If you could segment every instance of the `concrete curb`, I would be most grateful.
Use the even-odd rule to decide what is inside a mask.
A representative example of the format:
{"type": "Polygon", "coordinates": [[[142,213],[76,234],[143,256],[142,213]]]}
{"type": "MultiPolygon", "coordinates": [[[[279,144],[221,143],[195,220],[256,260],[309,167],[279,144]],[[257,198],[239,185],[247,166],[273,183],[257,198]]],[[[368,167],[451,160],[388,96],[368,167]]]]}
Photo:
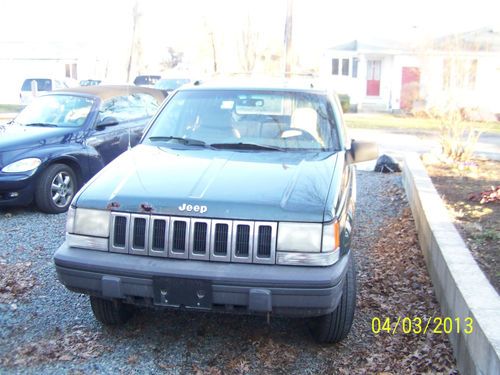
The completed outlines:
{"type": "Polygon", "coordinates": [[[403,173],[403,183],[415,221],[420,244],[443,316],[452,318],[454,331],[449,336],[460,372],[464,374],[500,374],[500,298],[476,263],[450,219],[449,213],[433,185],[418,156],[414,153],[406,155],[403,173]],[[460,318],[460,324],[468,317],[473,318],[473,333],[463,334],[464,324],[461,325],[460,333],[456,332],[455,318],[460,318]]]}

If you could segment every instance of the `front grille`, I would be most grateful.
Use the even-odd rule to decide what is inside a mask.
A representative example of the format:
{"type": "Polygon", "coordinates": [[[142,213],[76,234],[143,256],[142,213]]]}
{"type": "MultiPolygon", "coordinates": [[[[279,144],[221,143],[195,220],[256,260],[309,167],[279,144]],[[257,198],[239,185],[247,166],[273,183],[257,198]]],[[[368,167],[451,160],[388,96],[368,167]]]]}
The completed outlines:
{"type": "Polygon", "coordinates": [[[110,242],[110,251],[134,254],[190,259],[230,262],[263,263],[274,264],[276,247],[277,223],[196,218],[172,217],[157,215],[132,214],[113,212],[113,217],[110,242]]]}

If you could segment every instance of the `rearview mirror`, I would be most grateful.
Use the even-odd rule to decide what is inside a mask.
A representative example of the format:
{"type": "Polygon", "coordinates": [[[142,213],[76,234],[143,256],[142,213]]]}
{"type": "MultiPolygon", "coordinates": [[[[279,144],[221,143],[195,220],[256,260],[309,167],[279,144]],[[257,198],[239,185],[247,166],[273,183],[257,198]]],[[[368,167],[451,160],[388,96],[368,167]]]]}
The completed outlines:
{"type": "Polygon", "coordinates": [[[104,119],[99,122],[96,126],[97,131],[98,130],[101,130],[109,126],[115,126],[119,124],[118,120],[116,118],[112,117],[105,117],[104,119]]]}
{"type": "Polygon", "coordinates": [[[373,160],[378,158],[379,153],[377,144],[373,142],[362,142],[353,140],[351,144],[350,155],[350,163],[357,163],[365,161],[373,160]]]}

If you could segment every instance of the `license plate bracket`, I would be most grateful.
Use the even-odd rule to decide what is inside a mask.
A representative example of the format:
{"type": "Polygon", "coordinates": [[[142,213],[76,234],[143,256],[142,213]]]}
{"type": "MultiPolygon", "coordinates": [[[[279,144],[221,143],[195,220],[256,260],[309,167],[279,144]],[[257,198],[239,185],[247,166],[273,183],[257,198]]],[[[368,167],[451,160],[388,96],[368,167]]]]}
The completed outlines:
{"type": "Polygon", "coordinates": [[[153,277],[154,303],[157,305],[175,307],[183,307],[191,309],[210,309],[212,306],[212,285],[210,281],[204,280],[183,278],[167,277],[153,277]]]}

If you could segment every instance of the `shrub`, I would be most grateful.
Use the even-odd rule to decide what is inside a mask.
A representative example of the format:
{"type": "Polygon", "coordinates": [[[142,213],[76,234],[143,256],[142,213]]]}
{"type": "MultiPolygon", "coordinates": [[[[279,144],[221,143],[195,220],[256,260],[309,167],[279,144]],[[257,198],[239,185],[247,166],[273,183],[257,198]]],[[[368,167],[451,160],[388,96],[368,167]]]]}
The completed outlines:
{"type": "Polygon", "coordinates": [[[350,106],[350,99],[349,95],[344,94],[340,94],[338,95],[341,105],[342,109],[344,113],[349,112],[350,106]]]}

